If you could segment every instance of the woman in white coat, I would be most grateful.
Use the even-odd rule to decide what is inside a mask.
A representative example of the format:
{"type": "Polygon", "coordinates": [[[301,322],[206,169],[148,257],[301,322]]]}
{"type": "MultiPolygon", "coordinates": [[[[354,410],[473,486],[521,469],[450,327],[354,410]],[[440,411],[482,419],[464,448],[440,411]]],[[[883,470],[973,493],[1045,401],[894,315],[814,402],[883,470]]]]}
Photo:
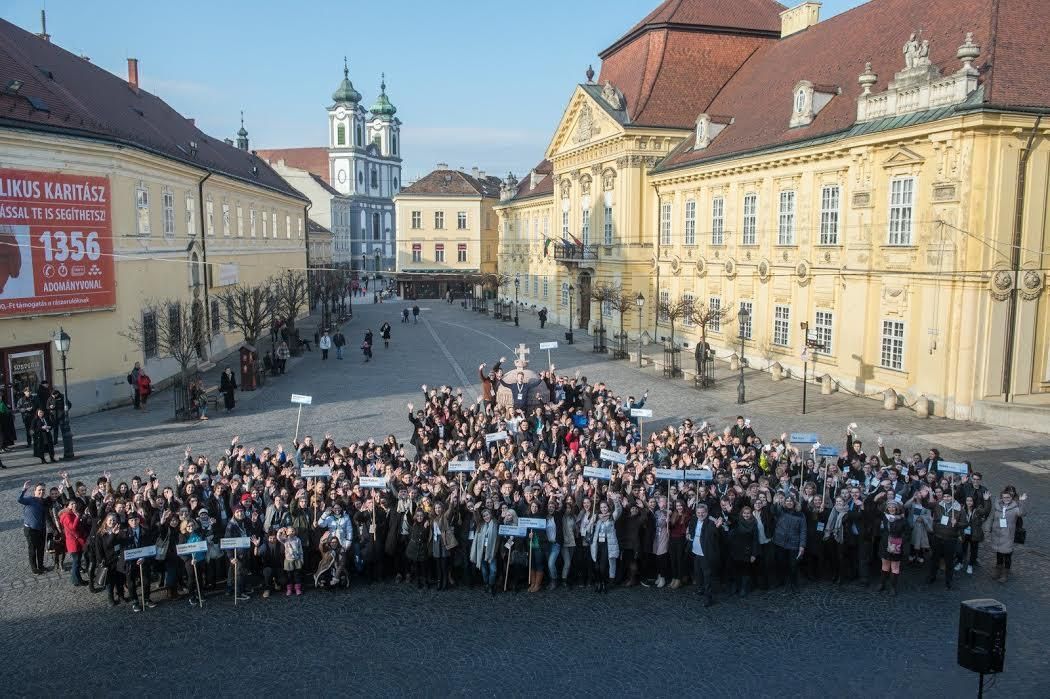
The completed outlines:
{"type": "Polygon", "coordinates": [[[1015,499],[1016,491],[1012,486],[1007,486],[1002,491],[999,502],[993,506],[984,524],[987,542],[996,555],[996,564],[994,576],[1001,583],[1007,583],[1011,566],[1018,520],[1025,514],[1026,493],[1015,499]]]}

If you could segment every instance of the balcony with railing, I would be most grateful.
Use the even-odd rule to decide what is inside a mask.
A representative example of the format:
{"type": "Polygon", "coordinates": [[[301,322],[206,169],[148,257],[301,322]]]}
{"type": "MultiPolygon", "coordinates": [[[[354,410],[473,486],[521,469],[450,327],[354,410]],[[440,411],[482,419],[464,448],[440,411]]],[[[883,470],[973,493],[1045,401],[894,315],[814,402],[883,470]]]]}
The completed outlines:
{"type": "Polygon", "coordinates": [[[598,245],[582,245],[571,242],[561,241],[555,241],[551,244],[554,259],[559,262],[578,263],[592,263],[598,261],[598,245]]]}

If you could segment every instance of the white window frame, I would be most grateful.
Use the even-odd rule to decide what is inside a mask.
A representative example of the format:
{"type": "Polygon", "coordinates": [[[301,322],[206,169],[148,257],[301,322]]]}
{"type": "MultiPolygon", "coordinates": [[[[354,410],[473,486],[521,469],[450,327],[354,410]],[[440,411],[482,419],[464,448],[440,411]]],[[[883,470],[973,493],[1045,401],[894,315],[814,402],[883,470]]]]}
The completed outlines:
{"type": "Polygon", "coordinates": [[[272,225],[271,230],[272,238],[276,240],[278,237],[278,219],[276,210],[271,211],[271,221],[272,225]]]}
{"type": "Polygon", "coordinates": [[[547,275],[544,275],[542,279],[542,296],[545,301],[549,298],[549,279],[547,275]]]}
{"type": "Polygon", "coordinates": [[[162,191],[163,230],[164,236],[171,237],[175,235],[174,191],[169,187],[164,187],[162,191]]]}
{"type": "Polygon", "coordinates": [[[659,295],[658,312],[658,322],[663,323],[669,323],[669,317],[665,311],[666,307],[670,302],[670,292],[667,290],[661,290],[659,295]]]}
{"type": "Polygon", "coordinates": [[[570,216],[568,211],[562,211],[562,240],[569,240],[570,216]]]}
{"type": "Polygon", "coordinates": [[[186,198],[186,215],[185,219],[186,223],[186,234],[191,237],[195,235],[195,225],[196,203],[194,198],[187,195],[186,198]]]}
{"type": "Polygon", "coordinates": [[[468,249],[465,244],[457,244],[457,263],[466,263],[468,260],[468,249]]]}
{"type": "Polygon", "coordinates": [[[795,228],[796,194],[795,190],[782,190],[779,194],[778,223],[778,232],[777,245],[795,245],[795,228]]]}
{"type": "Polygon", "coordinates": [[[688,246],[692,246],[696,244],[696,203],[695,199],[687,199],[684,208],[684,245],[688,246]]]}
{"type": "Polygon", "coordinates": [[[790,311],[790,306],[784,305],[775,305],[774,310],[773,331],[772,344],[779,347],[788,347],[790,343],[790,326],[791,322],[790,311]]]}
{"type": "Polygon", "coordinates": [[[209,197],[206,202],[206,221],[207,233],[210,237],[215,235],[214,216],[214,205],[213,200],[209,197]]]}
{"type": "Polygon", "coordinates": [[[724,197],[720,196],[712,198],[712,222],[711,245],[724,245],[724,215],[725,211],[724,202],[724,197]]]}
{"type": "Polygon", "coordinates": [[[459,211],[457,214],[457,230],[466,230],[468,227],[468,221],[467,212],[463,211],[459,211]]]}
{"type": "Polygon", "coordinates": [[[254,238],[257,237],[257,227],[258,221],[257,210],[254,208],[249,208],[249,231],[250,237],[254,238]]]}
{"type": "Polygon", "coordinates": [[[821,191],[820,238],[820,245],[839,245],[840,196],[840,187],[836,185],[825,185],[821,191]]]}
{"type": "Polygon", "coordinates": [[[411,261],[414,263],[421,263],[421,257],[422,251],[421,246],[418,248],[413,247],[411,250],[411,261]]]}
{"type": "Polygon", "coordinates": [[[833,355],[834,311],[817,309],[815,313],[814,334],[814,340],[818,343],[824,345],[823,349],[814,349],[815,354],[828,355],[833,355]]]}
{"type": "MultiPolygon", "coordinates": [[[[691,293],[682,293],[682,301],[687,304],[688,302],[690,309],[695,302],[695,296],[691,293]]],[[[693,327],[692,314],[690,313],[686,313],[683,318],[683,327],[693,327]]]]}
{"type": "Polygon", "coordinates": [[[591,212],[589,207],[584,207],[582,211],[581,224],[581,240],[583,245],[586,246],[590,244],[590,216],[591,212]]]}
{"type": "Polygon", "coordinates": [[[890,183],[888,228],[887,245],[912,246],[916,184],[916,178],[909,176],[893,178],[890,183]]]}
{"type": "Polygon", "coordinates": [[[660,206],[660,245],[671,245],[671,233],[673,208],[671,202],[663,202],[660,206]]]}
{"type": "Polygon", "coordinates": [[[610,205],[605,205],[604,210],[603,226],[604,230],[604,243],[607,247],[613,245],[614,231],[614,216],[613,207],[610,205]]]}
{"type": "Polygon", "coordinates": [[[444,254],[444,243],[435,243],[434,253],[435,257],[434,258],[436,262],[444,263],[445,259],[444,254]]]}
{"type": "Polygon", "coordinates": [[[904,361],[905,324],[903,320],[883,319],[880,346],[880,368],[896,371],[904,371],[904,361]]]}
{"type": "Polygon", "coordinates": [[[569,286],[569,282],[562,282],[561,288],[560,303],[561,306],[567,306],[570,298],[569,286]]]}
{"type": "Polygon", "coordinates": [[[136,227],[138,235],[145,236],[151,235],[149,193],[148,185],[141,181],[136,187],[135,193],[136,213],[136,227]]]}
{"type": "Polygon", "coordinates": [[[422,212],[418,210],[413,210],[411,213],[411,229],[422,229],[422,212]]]}
{"type": "Polygon", "coordinates": [[[286,239],[291,239],[291,219],[290,214],[285,213],[285,219],[286,239]]]}
{"type": "Polygon", "coordinates": [[[749,300],[739,301],[738,316],[738,332],[743,340],[753,340],[753,302],[749,300]],[[741,320],[740,312],[747,310],[747,317],[745,322],[741,320]]]}
{"type": "Polygon", "coordinates": [[[710,331],[716,333],[721,333],[721,317],[720,313],[721,309],[721,298],[717,296],[713,296],[709,298],[709,308],[711,320],[708,326],[710,331]]]}
{"type": "Polygon", "coordinates": [[[438,230],[444,230],[444,211],[435,211],[434,216],[434,228],[438,230]]]}
{"type": "Polygon", "coordinates": [[[742,245],[757,245],[757,239],[758,193],[749,192],[745,194],[743,201],[742,234],[742,245]]]}
{"type": "Polygon", "coordinates": [[[237,222],[237,237],[243,237],[244,232],[243,207],[238,204],[236,208],[237,222]]]}

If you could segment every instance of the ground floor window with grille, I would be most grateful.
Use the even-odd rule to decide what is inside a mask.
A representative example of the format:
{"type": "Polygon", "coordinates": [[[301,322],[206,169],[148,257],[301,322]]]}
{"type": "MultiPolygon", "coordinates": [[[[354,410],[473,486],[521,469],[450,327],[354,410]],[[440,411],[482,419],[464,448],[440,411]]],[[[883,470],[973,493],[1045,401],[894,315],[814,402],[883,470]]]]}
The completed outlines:
{"type": "Polygon", "coordinates": [[[658,317],[660,322],[669,322],[669,317],[666,311],[670,301],[670,295],[668,291],[661,291],[659,297],[658,317]]]}
{"type": "Polygon", "coordinates": [[[882,324],[881,353],[880,365],[884,368],[899,371],[903,370],[904,326],[904,321],[884,320],[882,324]]]}
{"type": "Polygon", "coordinates": [[[817,310],[815,317],[815,341],[823,347],[815,349],[817,354],[832,355],[833,317],[832,311],[821,311],[817,310]]]}
{"type": "Polygon", "coordinates": [[[721,301],[720,297],[710,297],[709,302],[709,311],[710,321],[707,325],[712,332],[721,333],[721,301]]]}
{"type": "Polygon", "coordinates": [[[210,321],[212,334],[219,334],[221,331],[221,320],[220,305],[218,299],[212,299],[210,304],[211,310],[211,314],[210,321]]]}
{"type": "Polygon", "coordinates": [[[569,288],[569,284],[563,281],[561,289],[561,305],[566,306],[568,305],[570,296],[569,288]]]}
{"type": "Polygon", "coordinates": [[[143,338],[143,351],[145,360],[158,357],[157,317],[154,311],[145,311],[142,316],[143,338]]]}
{"type": "Polygon", "coordinates": [[[548,276],[544,275],[542,280],[543,284],[542,288],[543,292],[543,299],[548,299],[549,295],[549,281],[548,276]]]}
{"type": "Polygon", "coordinates": [[[790,307],[781,305],[776,305],[774,311],[773,344],[779,346],[788,346],[790,337],[790,307]]]}

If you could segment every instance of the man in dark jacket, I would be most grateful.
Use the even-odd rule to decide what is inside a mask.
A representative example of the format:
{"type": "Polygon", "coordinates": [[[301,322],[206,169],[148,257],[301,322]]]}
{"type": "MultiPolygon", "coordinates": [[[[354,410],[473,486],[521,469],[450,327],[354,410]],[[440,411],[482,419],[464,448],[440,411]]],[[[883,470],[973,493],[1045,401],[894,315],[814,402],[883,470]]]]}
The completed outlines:
{"type": "Polygon", "coordinates": [[[17,502],[23,505],[23,529],[27,542],[30,567],[33,574],[40,575],[51,569],[45,568],[43,563],[46,537],[47,510],[48,504],[45,495],[46,491],[44,483],[37,483],[33,490],[33,495],[27,495],[31,481],[26,481],[17,502]]]}
{"type": "Polygon", "coordinates": [[[933,528],[933,535],[930,539],[931,547],[930,565],[927,583],[932,585],[936,580],[940,562],[944,562],[946,589],[952,590],[953,569],[959,538],[965,525],[961,518],[961,506],[953,499],[950,490],[942,493],[940,502],[932,510],[933,528]]]}
{"type": "Polygon", "coordinates": [[[786,571],[792,591],[798,591],[798,567],[805,550],[807,533],[807,524],[804,516],[796,507],[795,495],[787,495],[784,499],[783,504],[776,512],[776,521],[773,539],[774,547],[774,557],[777,567],[778,584],[783,585],[786,571]]]}
{"type": "MultiPolygon", "coordinates": [[[[141,612],[140,599],[144,601],[146,607],[153,608],[157,605],[150,600],[151,560],[150,556],[126,565],[127,585],[128,592],[133,598],[133,612],[141,612]],[[142,585],[142,593],[137,592],[138,585],[142,585]]],[[[138,548],[152,545],[154,541],[153,533],[142,520],[140,514],[134,510],[128,513],[128,528],[126,534],[125,550],[138,548]]]]}
{"type": "Polygon", "coordinates": [[[688,526],[687,536],[693,561],[693,575],[694,583],[697,587],[697,594],[703,598],[703,606],[707,607],[713,605],[713,593],[715,572],[718,568],[718,536],[717,527],[721,525],[721,520],[711,520],[708,516],[708,508],[706,504],[696,506],[695,517],[688,526]]]}

